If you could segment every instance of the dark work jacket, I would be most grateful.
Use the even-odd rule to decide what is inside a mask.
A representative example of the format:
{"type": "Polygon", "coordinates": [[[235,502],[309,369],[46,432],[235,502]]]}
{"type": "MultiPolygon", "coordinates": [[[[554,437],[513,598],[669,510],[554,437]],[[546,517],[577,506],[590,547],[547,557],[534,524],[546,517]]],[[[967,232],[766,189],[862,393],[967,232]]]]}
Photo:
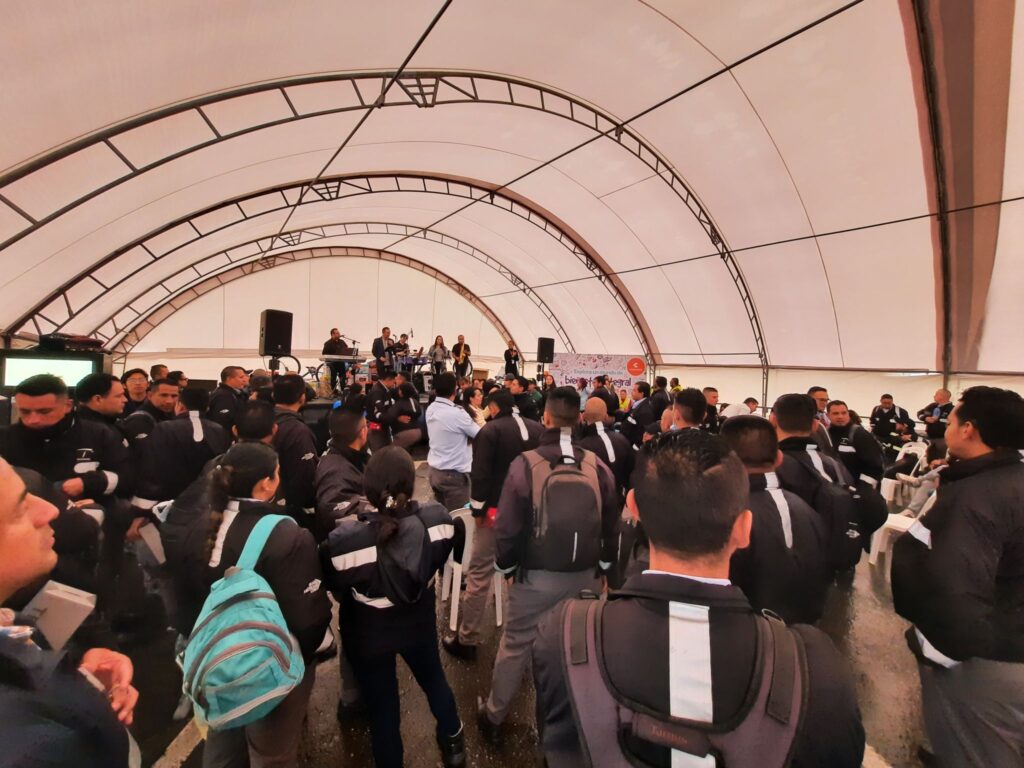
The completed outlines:
{"type": "Polygon", "coordinates": [[[617,396],[606,387],[602,386],[597,386],[592,391],[588,399],[597,397],[604,401],[609,415],[614,417],[619,409],[619,401],[617,396]]]}
{"type": "Polygon", "coordinates": [[[123,414],[126,417],[130,415],[141,408],[143,404],[147,402],[147,397],[140,401],[135,401],[128,397],[125,406],[123,414]]]}
{"type": "Polygon", "coordinates": [[[428,641],[435,642],[436,624],[434,578],[452,551],[454,532],[452,517],[442,505],[432,501],[421,503],[412,501],[398,520],[398,530],[385,545],[377,546],[381,515],[374,510],[366,510],[342,519],[321,547],[324,573],[331,591],[339,604],[339,626],[345,651],[354,658],[396,651],[428,641]]]}
{"type": "Polygon", "coordinates": [[[0,455],[12,465],[35,470],[52,482],[57,483],[72,478],[82,478],[85,490],[80,498],[90,498],[108,507],[114,496],[126,498],[131,496],[134,482],[131,458],[121,433],[94,420],[82,419],[72,412],[56,425],[42,430],[27,429],[19,422],[0,430],[0,455]]]}
{"type": "Polygon", "coordinates": [[[384,421],[390,428],[393,434],[411,430],[422,430],[421,419],[423,415],[423,411],[417,399],[396,397],[384,413],[384,421]],[[411,420],[407,423],[399,422],[399,416],[409,416],[411,420]]]}
{"type": "Polygon", "coordinates": [[[914,623],[932,645],[951,659],[964,660],[974,657],[1017,663],[1024,662],[1024,470],[1019,452],[1005,448],[968,461],[953,461],[941,474],[935,505],[917,523],[931,535],[930,548],[909,532],[900,536],[893,549],[892,582],[895,609],[900,615],[914,623]]]}
{"type": "Polygon", "coordinates": [[[497,507],[511,462],[524,451],[536,448],[544,429],[538,422],[510,413],[500,413],[497,417],[485,423],[474,440],[471,474],[471,505],[473,517],[484,516],[488,508],[497,507]]]}
{"type": "Polygon", "coordinates": [[[838,456],[854,481],[861,480],[876,488],[881,481],[884,469],[884,457],[882,447],[876,438],[864,428],[852,423],[845,427],[833,425],[828,428],[830,440],[838,456]]]}
{"type": "Polygon", "coordinates": [[[915,422],[904,408],[895,405],[887,412],[879,405],[874,407],[870,416],[871,432],[883,443],[893,442],[893,437],[896,433],[896,424],[901,423],[907,426],[912,434],[915,422]]]}
{"type": "Polygon", "coordinates": [[[542,414],[538,412],[536,403],[527,391],[514,395],[515,408],[518,408],[520,414],[523,418],[539,422],[542,414]]]}
{"type": "Polygon", "coordinates": [[[321,540],[327,536],[341,518],[354,513],[364,504],[369,505],[364,496],[363,483],[363,473],[370,454],[364,451],[355,451],[348,447],[337,448],[332,446],[320,459],[315,473],[316,519],[317,538],[321,540]]]}
{"type": "Polygon", "coordinates": [[[647,426],[656,421],[650,398],[645,398],[633,406],[628,414],[623,414],[620,423],[620,432],[627,437],[633,445],[639,446],[642,442],[644,431],[647,426]]]}
{"type": "Polygon", "coordinates": [[[244,392],[235,389],[221,382],[211,395],[206,416],[221,425],[229,435],[235,423],[237,411],[247,398],[244,392]]]}
{"type": "Polygon", "coordinates": [[[287,409],[275,408],[275,420],[277,430],[272,443],[278,454],[280,463],[281,489],[278,495],[283,496],[288,513],[305,526],[308,516],[304,510],[315,507],[315,479],[319,453],[313,432],[298,413],[287,409]]]}
{"type": "Polygon", "coordinates": [[[628,439],[624,436],[607,428],[602,424],[602,430],[600,434],[596,424],[581,424],[577,436],[577,444],[584,449],[594,452],[609,468],[613,473],[620,502],[624,503],[626,493],[630,486],[630,481],[636,460],[636,452],[628,439]],[[611,453],[608,452],[611,445],[611,453]]]}
{"type": "Polygon", "coordinates": [[[652,390],[650,397],[655,420],[660,420],[665,409],[671,405],[671,399],[666,390],[660,388],[656,388],[652,390]]]}
{"type": "Polygon", "coordinates": [[[67,656],[39,649],[35,645],[0,637],[0,747],[3,753],[0,763],[11,768],[118,768],[127,767],[129,759],[129,738],[126,730],[118,721],[105,695],[91,685],[67,656]]]}
{"type": "Polygon", "coordinates": [[[827,529],[823,520],[816,512],[794,493],[781,489],[775,473],[749,474],[750,495],[748,504],[753,516],[750,547],[735,552],[730,562],[730,580],[742,589],[755,611],[770,609],[788,623],[815,623],[820,619],[831,578],[826,558],[827,529]]]}
{"type": "Polygon", "coordinates": [[[196,431],[192,416],[187,413],[156,425],[152,433],[141,444],[139,466],[139,480],[132,505],[141,509],[151,509],[158,502],[174,499],[199,477],[205,465],[211,458],[225,452],[230,445],[230,438],[220,425],[193,412],[201,432],[201,440],[195,441],[196,431]]]}
{"type": "Polygon", "coordinates": [[[720,427],[720,422],[717,405],[708,405],[704,418],[699,428],[716,435],[719,431],[720,427]]]}
{"type": "Polygon", "coordinates": [[[173,414],[168,414],[154,407],[147,398],[140,407],[120,420],[117,426],[127,441],[132,454],[133,460],[137,466],[141,458],[142,446],[155,429],[156,425],[174,418],[173,414]]]}
{"type": "MultiPolygon", "coordinates": [[[[604,611],[601,632],[603,663],[611,684],[623,697],[664,716],[671,712],[670,631],[669,604],[708,606],[708,648],[694,651],[698,659],[710,656],[710,691],[705,697],[712,702],[712,722],[722,725],[742,711],[757,661],[755,614],[738,587],[713,585],[673,575],[648,573],[628,579],[623,589],[642,593],[650,597],[614,597],[614,591],[604,611]]],[[[790,764],[795,768],[859,768],[862,762],[865,738],[853,682],[845,661],[828,637],[811,626],[797,625],[790,629],[802,640],[807,662],[807,697],[790,764]]],[[[533,650],[533,666],[541,744],[549,768],[575,768],[584,764],[565,676],[562,646],[562,609],[555,609],[542,620],[533,650]]],[[[636,764],[667,768],[672,765],[671,751],[628,735],[624,743],[636,764]]]]}
{"type": "MultiPolygon", "coordinates": [[[[513,460],[505,479],[499,502],[496,523],[496,568],[506,573],[515,571],[544,570],[544,564],[531,546],[533,539],[533,509],[531,480],[526,459],[521,455],[513,460]]],[[[620,509],[613,476],[607,466],[598,460],[597,464],[602,496],[602,536],[600,561],[606,570],[615,562],[617,555],[617,537],[620,509]]],[[[552,428],[541,433],[537,450],[546,460],[555,461],[562,455],[560,444],[562,429],[552,428]]],[[[579,462],[583,455],[583,449],[573,446],[574,459],[579,462]]]]}
{"type": "Polygon", "coordinates": [[[817,492],[820,475],[815,468],[811,454],[812,450],[821,461],[823,469],[832,481],[847,486],[852,484],[852,479],[843,465],[837,460],[821,452],[816,442],[811,437],[792,437],[780,441],[779,448],[783,454],[783,463],[777,469],[776,473],[782,488],[793,492],[811,506],[817,492]],[[812,469],[814,474],[807,472],[805,468],[812,469]]]}
{"type": "MultiPolygon", "coordinates": [[[[266,579],[273,591],[289,629],[299,642],[305,660],[308,664],[323,639],[330,620],[331,610],[326,591],[322,587],[322,574],[317,547],[311,533],[287,519],[279,523],[272,532],[255,567],[256,572],[266,579]]],[[[237,500],[237,513],[225,512],[218,535],[223,535],[223,547],[217,564],[206,563],[205,580],[207,588],[223,576],[227,568],[236,564],[250,533],[260,518],[268,514],[281,514],[280,508],[256,500],[237,500]]]]}
{"type": "Polygon", "coordinates": [[[379,381],[374,383],[369,392],[366,407],[366,418],[369,423],[379,425],[386,430],[386,417],[388,409],[394,404],[393,396],[390,390],[379,381]]]}
{"type": "Polygon", "coordinates": [[[942,405],[932,402],[917,413],[917,419],[923,421],[927,417],[933,416],[936,409],[939,409],[939,420],[933,423],[929,423],[925,424],[927,437],[931,439],[943,439],[945,434],[945,430],[948,423],[949,416],[955,407],[954,403],[950,402],[942,405]]]}

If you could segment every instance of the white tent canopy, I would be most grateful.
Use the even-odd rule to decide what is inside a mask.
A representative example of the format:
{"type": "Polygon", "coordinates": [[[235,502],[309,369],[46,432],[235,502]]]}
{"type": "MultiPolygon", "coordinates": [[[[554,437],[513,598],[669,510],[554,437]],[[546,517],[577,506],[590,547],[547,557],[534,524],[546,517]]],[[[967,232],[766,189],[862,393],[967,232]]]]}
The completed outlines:
{"type": "MultiPolygon", "coordinates": [[[[0,117],[5,127],[0,163],[0,329],[26,337],[55,331],[98,335],[119,353],[196,345],[194,329],[212,323],[232,295],[252,325],[263,306],[296,312],[304,343],[314,349],[331,325],[417,327],[423,339],[465,331],[488,354],[500,354],[506,334],[530,351],[537,336],[555,337],[556,349],[645,355],[657,366],[699,365],[938,371],[944,373],[1024,372],[1015,333],[1022,320],[1024,215],[1024,17],[1008,2],[964,4],[876,0],[848,3],[803,0],[653,1],[322,2],[254,4],[230,2],[22,3],[7,9],[0,31],[0,117]],[[404,287],[394,293],[357,277],[382,266],[404,287]],[[455,292],[442,329],[431,279],[455,292]],[[223,301],[196,299],[215,290],[223,301]]],[[[234,345],[227,327],[206,344],[234,345]]]]}

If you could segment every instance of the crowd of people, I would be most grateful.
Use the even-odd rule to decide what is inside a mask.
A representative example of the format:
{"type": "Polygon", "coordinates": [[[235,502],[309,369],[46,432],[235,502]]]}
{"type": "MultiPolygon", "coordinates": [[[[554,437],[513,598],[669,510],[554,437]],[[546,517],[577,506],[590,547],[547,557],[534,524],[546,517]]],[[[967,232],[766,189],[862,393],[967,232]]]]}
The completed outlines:
{"type": "MultiPolygon", "coordinates": [[[[941,388],[915,418],[885,393],[866,421],[821,386],[779,396],[763,416],[757,399],[722,405],[715,387],[691,388],[659,376],[618,392],[604,375],[569,387],[524,379],[511,342],[503,380],[471,380],[464,338],[449,351],[439,336],[427,356],[438,365],[428,393],[418,392],[407,370],[384,364],[368,390],[354,384],[327,409],[325,443],[303,417],[311,393],[303,378],[226,366],[212,394],[163,366],[88,376],[73,387],[51,374],[25,379],[13,394],[18,420],[0,432],[0,732],[11,765],[122,766],[138,758],[129,730],[137,700],[131,662],[118,648],[150,624],[175,628],[185,677],[177,717],[195,716],[205,727],[204,766],[294,765],[318,663],[338,655],[341,680],[337,719],[368,717],[375,765],[403,766],[397,658],[402,657],[428,700],[443,765],[466,766],[466,723],[497,744],[524,680],[531,674],[537,695],[538,748],[547,766],[613,765],[861,766],[866,742],[853,679],[834,643],[817,627],[831,586],[854,567],[892,511],[878,490],[885,479],[912,479],[929,501],[907,512],[915,521],[892,549],[895,610],[911,623],[907,643],[919,667],[928,740],[921,754],[943,766],[1024,765],[1024,465],[1024,399],[1009,390],[973,386],[958,397],[941,388]],[[507,605],[490,682],[471,712],[460,711],[441,662],[441,650],[463,663],[475,663],[496,572],[507,581],[507,605]],[[48,579],[96,595],[96,608],[64,648],[56,647],[20,613],[48,579]],[[465,583],[456,631],[437,636],[438,575],[452,556],[463,559],[465,583]],[[125,605],[126,549],[143,568],[148,597],[139,605],[125,605]],[[410,451],[425,441],[431,501],[415,499],[416,469],[410,451]],[[915,476],[905,446],[928,443],[928,473],[915,476]]],[[[386,364],[395,344],[378,347],[386,364]]]]}

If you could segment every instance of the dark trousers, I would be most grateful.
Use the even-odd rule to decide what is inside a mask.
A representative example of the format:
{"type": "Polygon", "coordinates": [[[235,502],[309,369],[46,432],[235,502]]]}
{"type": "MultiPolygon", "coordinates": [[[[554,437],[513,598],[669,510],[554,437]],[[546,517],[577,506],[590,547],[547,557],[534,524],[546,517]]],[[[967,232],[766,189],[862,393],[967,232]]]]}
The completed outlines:
{"type": "Polygon", "coordinates": [[[346,381],[346,364],[342,362],[330,362],[328,365],[332,390],[339,390],[344,388],[346,381]]]}
{"type": "Polygon", "coordinates": [[[431,711],[437,722],[437,736],[454,736],[462,728],[454,696],[445,676],[438,653],[436,633],[431,632],[429,636],[419,639],[396,652],[367,655],[352,654],[351,659],[370,717],[371,736],[374,761],[377,768],[401,768],[403,764],[403,748],[400,731],[400,698],[396,672],[396,657],[402,656],[427,698],[431,711]]]}
{"type": "Polygon", "coordinates": [[[454,369],[455,373],[458,378],[462,378],[466,376],[470,363],[466,361],[462,363],[454,363],[454,369]]]}
{"type": "Polygon", "coordinates": [[[432,372],[436,376],[441,374],[445,372],[446,365],[443,361],[441,362],[435,362],[431,363],[432,372]]]}

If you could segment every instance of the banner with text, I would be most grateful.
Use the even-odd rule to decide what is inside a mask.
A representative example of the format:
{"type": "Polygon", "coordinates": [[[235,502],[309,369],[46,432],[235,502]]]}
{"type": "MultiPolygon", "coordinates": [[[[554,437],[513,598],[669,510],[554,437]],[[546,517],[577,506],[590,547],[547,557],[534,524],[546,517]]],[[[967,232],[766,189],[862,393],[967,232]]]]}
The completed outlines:
{"type": "Polygon", "coordinates": [[[589,387],[595,376],[606,375],[610,377],[610,383],[618,394],[619,389],[631,390],[633,383],[647,379],[645,362],[642,357],[626,355],[555,353],[553,360],[548,369],[553,376],[557,385],[576,385],[581,378],[586,379],[589,387]]]}

